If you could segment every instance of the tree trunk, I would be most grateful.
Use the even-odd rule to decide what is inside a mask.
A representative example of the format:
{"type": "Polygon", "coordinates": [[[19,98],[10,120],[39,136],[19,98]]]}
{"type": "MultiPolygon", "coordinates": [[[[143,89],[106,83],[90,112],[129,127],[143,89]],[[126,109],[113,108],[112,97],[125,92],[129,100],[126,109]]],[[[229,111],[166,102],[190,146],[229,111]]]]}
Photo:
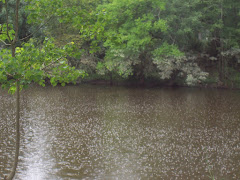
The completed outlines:
{"type": "MultiPolygon", "coordinates": [[[[15,151],[14,162],[10,173],[7,177],[3,178],[7,180],[12,180],[14,177],[15,176],[18,163],[19,154],[20,148],[20,87],[19,80],[16,80],[16,144],[15,151]]],[[[19,23],[19,8],[20,0],[16,0],[15,19],[15,37],[13,41],[11,41],[12,58],[13,57],[15,57],[16,45],[17,41],[18,41],[19,23]]],[[[8,21],[8,13],[7,14],[7,33],[9,36],[8,21]]],[[[5,3],[6,11],[8,12],[8,6],[7,7],[8,1],[6,0],[5,3]]],[[[9,40],[10,42],[10,39],[9,40]]]]}
{"type": "Polygon", "coordinates": [[[10,173],[7,177],[4,178],[7,180],[12,180],[14,178],[16,171],[18,162],[20,147],[20,88],[19,81],[17,81],[16,84],[17,88],[16,95],[16,145],[14,161],[11,172],[10,173]]]}

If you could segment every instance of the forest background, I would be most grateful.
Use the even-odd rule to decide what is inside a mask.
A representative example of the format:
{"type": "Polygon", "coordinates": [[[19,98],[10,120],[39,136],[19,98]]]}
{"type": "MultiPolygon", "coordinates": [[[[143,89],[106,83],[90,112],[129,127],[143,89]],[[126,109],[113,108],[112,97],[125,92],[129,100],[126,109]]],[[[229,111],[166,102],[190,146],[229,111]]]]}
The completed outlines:
{"type": "MultiPolygon", "coordinates": [[[[36,56],[37,49],[47,51],[46,56],[51,59],[54,53],[55,59],[57,54],[64,55],[67,60],[67,64],[88,75],[81,81],[95,83],[101,82],[115,84],[135,84],[195,86],[214,87],[240,88],[240,2],[236,0],[123,0],[27,0],[21,0],[19,8],[19,30],[16,45],[16,52],[22,56],[27,55],[36,56]]],[[[8,29],[10,36],[15,34],[16,28],[15,22],[16,0],[1,0],[0,5],[0,35],[1,63],[6,59],[6,51],[11,43],[11,38],[7,37],[5,33],[8,29]]],[[[57,81],[49,76],[37,83],[42,85],[48,82],[54,85],[59,82],[65,84],[60,76],[65,74],[59,74],[57,81]]],[[[32,59],[23,63],[34,63],[32,59]]],[[[6,79],[10,79],[6,73],[6,79]]],[[[41,55],[36,57],[43,58],[41,55]]]]}

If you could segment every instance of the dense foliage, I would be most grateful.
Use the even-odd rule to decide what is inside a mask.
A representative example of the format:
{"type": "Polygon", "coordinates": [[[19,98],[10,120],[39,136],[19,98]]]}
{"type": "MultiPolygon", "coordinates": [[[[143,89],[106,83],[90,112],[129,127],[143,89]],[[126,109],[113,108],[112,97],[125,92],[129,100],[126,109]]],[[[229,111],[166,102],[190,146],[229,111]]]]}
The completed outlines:
{"type": "MultiPolygon", "coordinates": [[[[118,82],[120,79],[133,80],[139,83],[151,82],[184,85],[203,85],[240,87],[239,56],[240,58],[240,2],[236,0],[231,0],[227,1],[223,0],[168,0],[124,0],[120,1],[114,0],[54,0],[50,1],[44,0],[26,0],[20,1],[19,30],[19,38],[24,40],[17,42],[20,49],[26,47],[22,43],[32,43],[31,37],[41,43],[35,49],[44,47],[45,37],[54,38],[54,46],[61,49],[64,45],[74,42],[74,47],[68,55],[64,55],[67,64],[82,70],[88,73],[88,79],[111,79],[118,82]]],[[[5,29],[6,13],[4,3],[0,2],[2,4],[0,14],[1,32],[5,29]]],[[[14,17],[15,0],[8,0],[9,13],[9,17],[14,17]]],[[[10,43],[5,36],[1,33],[1,39],[6,44],[10,43]]],[[[13,18],[9,18],[8,22],[14,26],[13,18]]],[[[7,51],[7,47],[2,43],[5,55],[7,51]]],[[[11,34],[15,31],[9,31],[11,34]]]]}
{"type": "Polygon", "coordinates": [[[45,80],[48,79],[54,87],[58,83],[64,84],[76,81],[79,76],[84,75],[83,71],[75,70],[75,67],[71,67],[68,65],[66,57],[72,50],[72,44],[68,44],[61,49],[55,46],[55,44],[49,40],[45,40],[40,47],[36,47],[35,43],[32,40],[27,43],[25,43],[20,47],[16,48],[16,53],[13,58],[11,51],[7,49],[2,49],[0,56],[1,59],[0,64],[0,82],[2,83],[2,87],[8,87],[10,92],[16,92],[16,81],[18,81],[22,87],[27,85],[31,83],[31,82],[35,82],[45,87],[45,80]]]}

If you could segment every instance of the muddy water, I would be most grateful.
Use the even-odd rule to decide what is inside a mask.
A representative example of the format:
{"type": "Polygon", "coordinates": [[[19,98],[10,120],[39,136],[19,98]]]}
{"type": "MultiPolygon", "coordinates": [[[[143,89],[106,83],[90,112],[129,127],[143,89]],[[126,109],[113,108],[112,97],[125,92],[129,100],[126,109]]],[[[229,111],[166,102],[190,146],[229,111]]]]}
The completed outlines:
{"type": "MultiPolygon", "coordinates": [[[[211,179],[210,176],[220,179],[240,179],[240,91],[191,89],[181,88],[176,89],[166,88],[147,89],[118,87],[90,86],[49,87],[43,88],[34,86],[22,92],[21,101],[21,140],[20,159],[16,176],[16,180],[26,180],[89,179],[120,179],[124,180],[147,179],[211,179]]],[[[13,158],[15,137],[14,136],[14,117],[15,99],[4,92],[0,90],[0,176],[9,172],[13,158]]]]}

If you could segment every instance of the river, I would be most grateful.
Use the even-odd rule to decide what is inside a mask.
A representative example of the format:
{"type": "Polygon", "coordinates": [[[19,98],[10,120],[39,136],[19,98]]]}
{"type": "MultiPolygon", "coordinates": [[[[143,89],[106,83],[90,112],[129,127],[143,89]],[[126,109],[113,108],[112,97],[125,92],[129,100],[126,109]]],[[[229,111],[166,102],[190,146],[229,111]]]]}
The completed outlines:
{"type": "MultiPolygon", "coordinates": [[[[21,92],[21,143],[19,163],[15,180],[35,180],[100,179],[107,180],[168,179],[207,179],[240,179],[240,91],[185,88],[146,88],[81,85],[79,86],[54,87],[46,87],[32,86],[28,89],[21,92]]],[[[13,160],[15,136],[14,129],[15,98],[4,91],[0,91],[0,174],[8,173],[13,160]]]]}

